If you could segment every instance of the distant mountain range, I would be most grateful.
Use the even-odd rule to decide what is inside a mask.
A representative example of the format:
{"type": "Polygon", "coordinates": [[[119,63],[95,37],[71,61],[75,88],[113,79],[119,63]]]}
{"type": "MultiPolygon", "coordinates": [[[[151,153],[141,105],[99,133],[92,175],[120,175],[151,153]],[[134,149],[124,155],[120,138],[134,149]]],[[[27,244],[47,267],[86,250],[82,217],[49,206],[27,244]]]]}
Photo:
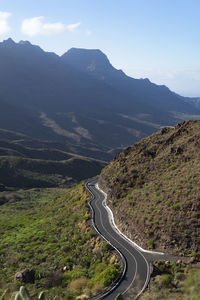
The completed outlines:
{"type": "Polygon", "coordinates": [[[135,79],[128,76],[121,70],[115,69],[110,63],[106,55],[99,50],[89,50],[72,48],[60,58],[65,61],[65,62],[79,70],[85,72],[93,77],[106,83],[120,92],[132,97],[132,105],[134,105],[134,110],[141,113],[146,110],[148,113],[152,113],[152,121],[159,120],[163,123],[163,119],[168,111],[193,113],[187,102],[192,100],[191,98],[183,97],[171,91],[164,85],[157,85],[151,82],[148,78],[142,79],[135,79]],[[165,112],[164,116],[159,116],[155,114],[159,111],[165,112]]]}
{"type": "Polygon", "coordinates": [[[185,98],[172,92],[165,86],[160,86],[152,83],[147,79],[134,79],[126,75],[123,71],[115,69],[110,63],[107,57],[99,50],[71,49],[60,57],[56,54],[43,51],[40,47],[33,45],[27,41],[15,43],[11,38],[0,43],[0,128],[24,134],[30,138],[44,140],[68,145],[72,148],[82,147],[94,158],[99,158],[99,153],[102,152],[102,159],[108,160],[120,149],[133,143],[166,125],[172,126],[181,120],[195,117],[200,114],[200,107],[194,103],[196,99],[185,98]]]}

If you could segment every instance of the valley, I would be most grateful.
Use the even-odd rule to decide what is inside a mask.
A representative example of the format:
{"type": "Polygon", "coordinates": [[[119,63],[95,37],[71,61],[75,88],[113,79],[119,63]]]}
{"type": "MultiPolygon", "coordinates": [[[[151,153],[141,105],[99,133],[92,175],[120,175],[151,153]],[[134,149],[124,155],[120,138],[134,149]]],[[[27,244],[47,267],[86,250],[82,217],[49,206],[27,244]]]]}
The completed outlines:
{"type": "MultiPolygon", "coordinates": [[[[33,148],[22,145],[18,142],[2,139],[0,142],[0,183],[6,187],[4,188],[21,188],[44,187],[69,187],[80,182],[80,181],[89,177],[92,177],[99,173],[102,168],[106,165],[106,162],[84,156],[63,151],[56,148],[48,148],[48,146],[41,148],[33,148]],[[85,174],[85,169],[87,169],[87,174],[85,174]]],[[[21,144],[22,140],[20,140],[21,144]]]]}
{"type": "Polygon", "coordinates": [[[200,117],[200,110],[194,103],[194,98],[183,97],[171,91],[165,86],[157,85],[146,79],[135,79],[128,76],[121,70],[114,68],[104,53],[99,50],[71,49],[61,56],[47,52],[27,41],[15,42],[10,38],[0,43],[0,62],[1,66],[0,85],[0,128],[26,135],[32,138],[65,144],[67,149],[68,144],[77,148],[82,147],[90,152],[93,158],[104,160],[110,160],[114,154],[164,126],[173,126],[181,120],[200,117]],[[102,152],[101,158],[98,152],[102,152]]]}
{"type": "Polygon", "coordinates": [[[175,300],[197,300],[199,295],[199,193],[200,171],[199,156],[200,134],[200,117],[199,98],[182,97],[164,85],[153,84],[148,78],[136,79],[115,68],[104,53],[98,49],[72,48],[60,56],[54,53],[45,51],[27,41],[15,42],[10,38],[0,43],[0,257],[0,294],[6,293],[2,300],[13,299],[22,284],[27,287],[34,300],[40,291],[45,291],[47,299],[81,300],[102,298],[104,293],[108,293],[105,299],[115,300],[121,292],[126,300],[138,297],[142,300],[170,299],[172,292],[175,300]],[[121,232],[144,249],[139,252],[111,228],[104,204],[99,206],[103,198],[91,187],[95,196],[90,200],[91,196],[84,185],[90,179],[98,178],[99,187],[107,194],[107,204],[113,212],[115,222],[121,232]],[[15,274],[27,269],[34,270],[34,282],[24,282],[17,279],[15,274]],[[118,251],[121,249],[126,252],[127,270],[121,284],[117,284],[123,273],[123,260],[118,251]],[[92,226],[95,221],[101,234],[109,240],[110,245],[100,237],[92,226]],[[150,268],[157,268],[158,274],[150,279],[150,268]],[[165,253],[164,257],[154,254],[146,254],[156,250],[165,253]],[[102,218],[109,229],[105,231],[102,218]],[[116,285],[113,293],[108,291],[116,285]],[[95,212],[90,210],[89,203],[95,212]],[[169,257],[172,261],[166,262],[169,257]]]}

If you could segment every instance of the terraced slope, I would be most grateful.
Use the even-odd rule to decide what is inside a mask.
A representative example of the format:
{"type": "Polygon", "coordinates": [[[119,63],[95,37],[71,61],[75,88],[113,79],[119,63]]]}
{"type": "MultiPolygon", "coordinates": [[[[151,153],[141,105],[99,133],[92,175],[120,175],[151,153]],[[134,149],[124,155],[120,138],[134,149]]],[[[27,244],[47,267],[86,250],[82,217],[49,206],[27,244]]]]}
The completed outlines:
{"type": "MultiPolygon", "coordinates": [[[[88,157],[99,160],[107,161],[111,160],[114,154],[119,152],[119,149],[111,149],[113,150],[103,149],[101,150],[93,145],[87,147],[80,143],[77,144],[73,143],[69,143],[64,140],[58,140],[54,141],[46,139],[37,139],[32,137],[28,135],[22,134],[16,131],[7,130],[0,128],[0,147],[12,149],[17,150],[19,149],[20,145],[29,148],[33,151],[36,149],[46,151],[47,149],[49,154],[53,150],[64,152],[66,158],[66,153],[71,155],[69,156],[77,155],[81,156],[88,157]],[[5,143],[9,143],[9,146],[6,146],[5,143]]],[[[57,155],[52,158],[52,154],[50,159],[60,160],[57,155]]],[[[20,148],[20,152],[24,153],[24,150],[27,153],[24,148],[20,148]]],[[[40,153],[40,157],[41,158],[43,157],[43,153],[40,153]]]]}
{"type": "MultiPolygon", "coordinates": [[[[84,179],[97,175],[106,164],[104,161],[94,159],[60,150],[61,149],[43,147],[42,141],[38,141],[40,148],[27,147],[19,143],[25,140],[26,142],[28,138],[12,132],[5,131],[1,131],[7,139],[0,139],[0,178],[1,190],[4,187],[24,188],[39,187],[54,187],[58,186],[65,187],[79,182],[84,179]]],[[[54,147],[58,146],[55,143],[54,147]]]]}
{"type": "Polygon", "coordinates": [[[0,183],[8,187],[24,188],[39,187],[54,187],[59,186],[61,187],[68,186],[68,187],[75,183],[77,183],[84,179],[92,177],[98,174],[105,164],[105,163],[98,161],[90,159],[84,158],[78,158],[74,157],[64,161],[56,161],[36,159],[30,159],[12,156],[2,156],[0,159],[0,183]]]}
{"type": "Polygon", "coordinates": [[[122,230],[144,247],[151,249],[157,249],[180,254],[198,256],[200,248],[199,238],[200,218],[200,141],[200,121],[188,121],[179,124],[174,128],[165,128],[144,139],[120,153],[102,172],[99,181],[101,187],[108,192],[108,202],[114,211],[115,217],[122,230]]]}

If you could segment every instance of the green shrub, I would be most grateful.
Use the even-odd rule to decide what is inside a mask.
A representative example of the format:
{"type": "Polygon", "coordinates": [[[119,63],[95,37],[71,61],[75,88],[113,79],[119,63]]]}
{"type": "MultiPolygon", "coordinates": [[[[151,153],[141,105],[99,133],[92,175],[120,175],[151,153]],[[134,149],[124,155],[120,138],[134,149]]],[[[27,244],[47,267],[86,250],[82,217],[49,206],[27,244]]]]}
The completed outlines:
{"type": "Polygon", "coordinates": [[[152,240],[150,239],[147,240],[147,245],[149,249],[153,249],[154,248],[154,244],[152,240]]]}
{"type": "Polygon", "coordinates": [[[170,274],[164,274],[160,276],[158,280],[159,282],[159,286],[163,288],[170,288],[172,286],[173,276],[170,274]]]}
{"type": "Polygon", "coordinates": [[[122,295],[123,294],[118,294],[116,298],[114,299],[117,300],[123,300],[124,299],[122,295]]]}
{"type": "Polygon", "coordinates": [[[176,209],[180,208],[180,204],[178,203],[176,203],[171,206],[175,209],[176,209]]]}
{"type": "Polygon", "coordinates": [[[13,283],[14,274],[18,271],[27,268],[34,268],[35,272],[35,285],[27,285],[31,295],[38,292],[36,287],[38,286],[42,289],[48,289],[47,295],[48,299],[52,299],[57,295],[62,298],[74,299],[74,292],[69,290],[70,282],[77,280],[84,277],[87,281],[86,285],[90,284],[91,292],[98,282],[101,282],[95,290],[102,291],[104,287],[117,277],[120,272],[120,268],[115,265],[113,270],[110,266],[110,260],[113,255],[113,248],[103,241],[94,233],[85,219],[85,215],[91,215],[87,202],[88,196],[84,189],[81,184],[71,189],[35,189],[15,192],[22,195],[21,200],[13,203],[6,203],[0,207],[0,233],[1,239],[0,262],[0,288],[4,289],[9,286],[15,291],[17,282],[13,283]],[[102,278],[98,275],[103,273],[102,278]],[[94,279],[98,277],[98,281],[94,279]]]}

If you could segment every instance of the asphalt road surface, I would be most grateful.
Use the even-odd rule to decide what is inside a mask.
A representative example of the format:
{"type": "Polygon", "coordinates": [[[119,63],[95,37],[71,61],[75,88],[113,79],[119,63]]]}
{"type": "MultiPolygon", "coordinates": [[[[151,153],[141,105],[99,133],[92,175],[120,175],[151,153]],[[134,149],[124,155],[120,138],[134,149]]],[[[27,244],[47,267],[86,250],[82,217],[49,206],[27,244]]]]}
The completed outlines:
{"type": "Polygon", "coordinates": [[[91,192],[92,196],[90,203],[91,208],[93,212],[93,223],[95,228],[98,232],[101,235],[115,248],[120,252],[124,263],[124,273],[121,279],[116,286],[112,289],[106,294],[99,299],[114,300],[119,293],[123,295],[124,299],[129,300],[136,299],[139,295],[146,287],[148,285],[150,273],[150,266],[149,261],[145,253],[136,247],[126,239],[122,236],[119,233],[114,227],[111,220],[109,212],[105,204],[105,198],[104,194],[95,187],[96,181],[92,181],[87,183],[87,189],[91,192]]]}

